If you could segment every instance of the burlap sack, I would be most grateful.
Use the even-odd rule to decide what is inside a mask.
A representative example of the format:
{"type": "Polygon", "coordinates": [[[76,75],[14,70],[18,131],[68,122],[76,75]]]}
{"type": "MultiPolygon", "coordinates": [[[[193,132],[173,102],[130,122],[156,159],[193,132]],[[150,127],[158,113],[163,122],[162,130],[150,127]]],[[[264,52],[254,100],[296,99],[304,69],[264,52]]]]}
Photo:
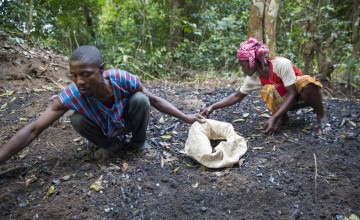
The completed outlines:
{"type": "Polygon", "coordinates": [[[231,124],[214,120],[206,119],[206,122],[202,124],[195,122],[190,128],[187,141],[186,141],[184,150],[187,155],[193,158],[203,165],[210,168],[214,168],[231,167],[239,161],[240,157],[246,153],[247,149],[247,144],[244,138],[235,133],[233,126],[231,124]],[[220,140],[222,139],[226,140],[219,143],[215,148],[215,152],[213,152],[211,145],[210,140],[220,140]]]}

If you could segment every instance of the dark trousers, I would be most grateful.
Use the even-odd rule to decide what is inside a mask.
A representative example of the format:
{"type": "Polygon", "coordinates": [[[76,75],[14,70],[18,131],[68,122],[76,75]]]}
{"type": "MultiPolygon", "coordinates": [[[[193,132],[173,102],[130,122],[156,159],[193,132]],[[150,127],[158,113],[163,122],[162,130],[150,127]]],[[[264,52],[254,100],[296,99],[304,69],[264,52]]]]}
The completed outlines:
{"type": "MultiPolygon", "coordinates": [[[[132,137],[130,141],[131,145],[138,146],[143,145],[146,139],[146,132],[148,124],[149,118],[150,108],[150,104],[149,100],[147,96],[140,92],[136,92],[129,100],[123,113],[125,121],[125,128],[122,130],[121,135],[124,135],[132,132],[132,137]]],[[[87,117],[77,112],[73,112],[75,113],[70,117],[71,123],[74,128],[79,134],[93,143],[98,146],[104,148],[113,147],[117,146],[119,140],[116,138],[109,138],[103,134],[101,128],[94,123],[87,117]]]]}

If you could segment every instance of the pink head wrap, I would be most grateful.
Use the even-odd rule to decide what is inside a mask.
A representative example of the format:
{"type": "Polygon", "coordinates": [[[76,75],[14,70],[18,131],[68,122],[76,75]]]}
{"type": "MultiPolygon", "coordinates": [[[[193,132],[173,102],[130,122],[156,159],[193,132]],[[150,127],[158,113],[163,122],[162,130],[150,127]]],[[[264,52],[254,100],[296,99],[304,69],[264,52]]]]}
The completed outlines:
{"type": "Polygon", "coordinates": [[[253,68],[255,65],[255,59],[259,59],[261,62],[263,67],[263,63],[268,53],[268,49],[266,45],[262,43],[255,38],[250,37],[247,41],[241,43],[239,48],[237,52],[237,56],[238,60],[249,60],[250,67],[253,68]]]}

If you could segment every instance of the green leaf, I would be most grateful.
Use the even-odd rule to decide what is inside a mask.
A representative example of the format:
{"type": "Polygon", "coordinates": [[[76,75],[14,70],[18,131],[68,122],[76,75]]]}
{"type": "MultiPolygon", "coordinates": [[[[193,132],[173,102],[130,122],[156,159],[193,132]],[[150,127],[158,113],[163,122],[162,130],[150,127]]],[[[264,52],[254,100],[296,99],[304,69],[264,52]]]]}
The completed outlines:
{"type": "Polygon", "coordinates": [[[48,199],[47,198],[54,193],[54,189],[55,189],[54,185],[51,185],[46,194],[44,197],[44,199],[48,199]]]}

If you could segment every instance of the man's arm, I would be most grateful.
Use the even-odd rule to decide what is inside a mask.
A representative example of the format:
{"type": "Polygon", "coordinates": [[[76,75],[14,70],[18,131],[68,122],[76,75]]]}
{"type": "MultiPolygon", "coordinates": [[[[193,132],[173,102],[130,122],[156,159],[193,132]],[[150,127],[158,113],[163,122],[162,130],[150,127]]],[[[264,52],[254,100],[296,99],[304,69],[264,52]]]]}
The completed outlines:
{"type": "Polygon", "coordinates": [[[3,163],[13,155],[20,151],[32,142],[41,132],[47,128],[56,121],[69,110],[56,98],[55,102],[46,109],[37,120],[27,125],[19,131],[6,143],[0,147],[0,164],[3,163]]]}
{"type": "Polygon", "coordinates": [[[203,117],[201,115],[197,114],[188,114],[190,115],[185,114],[170,103],[164,99],[153,94],[142,85],[140,85],[137,90],[145,94],[149,99],[151,105],[161,112],[172,116],[177,118],[185,122],[190,124],[195,122],[197,121],[201,123],[205,122],[204,121],[203,117]]]}
{"type": "Polygon", "coordinates": [[[236,92],[226,97],[218,102],[213,104],[206,108],[202,111],[202,114],[207,116],[213,112],[215,110],[227,107],[235,104],[242,101],[247,95],[247,94],[242,93],[239,91],[236,92]]]}

